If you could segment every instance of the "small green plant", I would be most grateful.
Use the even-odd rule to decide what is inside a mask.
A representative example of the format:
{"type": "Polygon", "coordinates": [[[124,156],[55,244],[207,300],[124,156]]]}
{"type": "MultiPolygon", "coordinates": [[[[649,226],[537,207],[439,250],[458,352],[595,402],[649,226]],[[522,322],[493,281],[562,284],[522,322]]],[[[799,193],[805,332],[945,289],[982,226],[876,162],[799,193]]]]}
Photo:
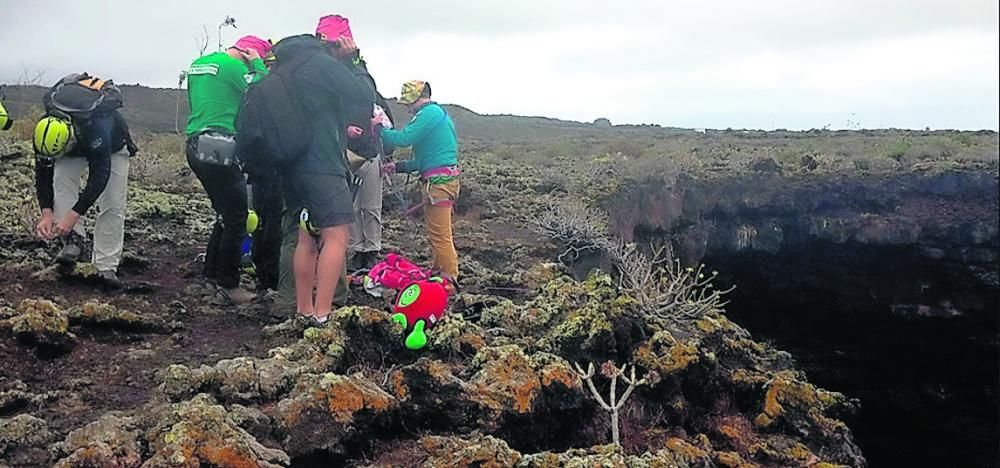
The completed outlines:
{"type": "Polygon", "coordinates": [[[904,157],[911,148],[912,144],[909,140],[904,138],[895,141],[888,145],[886,153],[888,157],[897,161],[898,163],[904,157]]]}

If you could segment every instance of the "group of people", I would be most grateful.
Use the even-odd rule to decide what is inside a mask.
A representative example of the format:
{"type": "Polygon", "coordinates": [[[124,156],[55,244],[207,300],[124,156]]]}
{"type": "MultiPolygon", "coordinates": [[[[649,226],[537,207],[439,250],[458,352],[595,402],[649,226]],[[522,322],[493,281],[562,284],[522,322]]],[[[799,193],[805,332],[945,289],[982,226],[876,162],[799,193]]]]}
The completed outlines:
{"type": "MultiPolygon", "coordinates": [[[[460,189],[455,126],[445,109],[433,101],[429,82],[404,82],[398,101],[414,116],[403,129],[395,129],[389,105],[379,93],[359,51],[346,17],[332,15],[321,18],[314,34],[292,36],[276,42],[245,35],[226,50],[196,58],[186,72],[190,113],[186,128],[186,159],[204,188],[217,215],[204,257],[203,275],[230,304],[247,304],[263,293],[273,295],[278,306],[294,306],[297,313],[323,324],[335,306],[347,301],[348,250],[352,255],[352,271],[373,266],[381,252],[383,179],[396,172],[419,174],[423,194],[422,207],[431,250],[432,268],[455,281],[460,271],[452,234],[452,210],[460,189]],[[239,159],[241,112],[254,89],[269,79],[289,88],[298,112],[308,117],[308,140],[296,146],[301,154],[283,164],[248,167],[239,159]],[[252,256],[257,278],[257,293],[240,286],[242,247],[246,236],[248,213],[256,219],[252,256]],[[394,162],[388,157],[397,147],[412,147],[410,160],[394,162]]],[[[59,81],[43,98],[46,114],[36,126],[34,142],[36,157],[36,187],[42,214],[35,232],[44,239],[61,239],[64,243],[55,260],[71,264],[79,259],[84,235],[78,219],[96,205],[93,260],[100,278],[109,286],[122,287],[116,272],[122,251],[129,158],[139,153],[120,112],[121,94],[113,84],[87,75],[71,75],[59,81]],[[87,185],[80,191],[80,176],[89,168],[87,185]]]]}

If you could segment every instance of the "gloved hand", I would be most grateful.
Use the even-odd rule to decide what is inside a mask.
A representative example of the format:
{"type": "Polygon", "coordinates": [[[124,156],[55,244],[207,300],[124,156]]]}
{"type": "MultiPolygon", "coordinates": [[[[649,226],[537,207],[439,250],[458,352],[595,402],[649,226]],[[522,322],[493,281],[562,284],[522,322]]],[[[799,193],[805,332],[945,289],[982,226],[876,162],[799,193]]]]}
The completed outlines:
{"type": "Polygon", "coordinates": [[[384,175],[390,175],[396,173],[397,170],[395,162],[389,161],[381,165],[381,173],[384,175]]]}

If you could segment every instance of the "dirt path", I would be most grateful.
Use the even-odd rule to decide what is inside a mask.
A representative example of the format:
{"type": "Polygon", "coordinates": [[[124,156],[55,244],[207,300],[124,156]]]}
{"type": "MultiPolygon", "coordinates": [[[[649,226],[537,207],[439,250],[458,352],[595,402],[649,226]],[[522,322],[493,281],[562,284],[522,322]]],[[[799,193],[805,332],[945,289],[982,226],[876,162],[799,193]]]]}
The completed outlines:
{"type": "MultiPolygon", "coordinates": [[[[89,326],[72,325],[70,330],[78,339],[71,352],[56,356],[42,356],[34,349],[23,346],[10,336],[0,337],[0,354],[6,358],[0,368],[0,391],[8,389],[18,381],[23,382],[27,393],[44,396],[37,404],[17,403],[0,408],[0,418],[28,412],[47,421],[54,432],[64,434],[97,418],[108,411],[126,411],[140,406],[153,397],[160,379],[157,375],[173,363],[195,367],[238,356],[260,356],[272,347],[282,345],[281,338],[266,338],[262,332],[263,327],[280,319],[259,308],[239,311],[223,307],[205,307],[204,290],[190,287],[199,283],[191,262],[200,251],[198,246],[187,247],[169,242],[151,242],[141,239],[130,239],[125,246],[138,260],[122,262],[121,277],[130,285],[145,285],[132,292],[108,291],[74,277],[46,280],[35,278],[32,271],[0,265],[0,302],[15,306],[25,299],[50,299],[67,308],[91,301],[106,303],[147,316],[154,316],[183,324],[179,330],[161,333],[144,333],[89,326]]],[[[503,247],[510,242],[524,243],[531,234],[522,227],[463,218],[468,233],[459,233],[459,244],[468,243],[466,254],[492,266],[510,261],[511,253],[503,247]]],[[[28,251],[42,246],[23,239],[12,248],[28,251]]],[[[408,250],[419,249],[421,239],[404,240],[408,250]]]]}

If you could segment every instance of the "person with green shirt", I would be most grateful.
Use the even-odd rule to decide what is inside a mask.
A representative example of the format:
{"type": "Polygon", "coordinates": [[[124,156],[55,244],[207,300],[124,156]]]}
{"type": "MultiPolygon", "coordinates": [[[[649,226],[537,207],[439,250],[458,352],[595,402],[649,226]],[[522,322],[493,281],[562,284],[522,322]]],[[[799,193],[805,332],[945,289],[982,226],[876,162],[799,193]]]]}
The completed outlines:
{"type": "Polygon", "coordinates": [[[433,268],[457,281],[459,275],[458,258],[453,239],[452,214],[454,204],[460,193],[459,171],[457,157],[457,136],[454,123],[443,107],[431,100],[431,88],[429,83],[415,80],[404,83],[399,100],[414,117],[402,130],[384,127],[374,121],[384,143],[399,147],[412,147],[412,156],[410,160],[383,165],[383,172],[420,173],[421,181],[425,184],[423,204],[425,225],[432,251],[433,268]]]}
{"type": "Polygon", "coordinates": [[[256,296],[240,286],[240,265],[241,249],[248,209],[246,179],[239,166],[229,158],[214,159],[209,156],[233,150],[236,120],[244,94],[250,83],[268,73],[262,59],[271,49],[271,43],[254,36],[244,36],[227,50],[200,57],[192,63],[187,73],[189,102],[191,109],[186,130],[187,139],[186,152],[188,163],[208,194],[217,217],[206,251],[203,276],[218,286],[222,295],[232,303],[243,304],[251,302],[256,296]],[[211,143],[212,148],[199,148],[199,143],[208,147],[211,143]]]}

